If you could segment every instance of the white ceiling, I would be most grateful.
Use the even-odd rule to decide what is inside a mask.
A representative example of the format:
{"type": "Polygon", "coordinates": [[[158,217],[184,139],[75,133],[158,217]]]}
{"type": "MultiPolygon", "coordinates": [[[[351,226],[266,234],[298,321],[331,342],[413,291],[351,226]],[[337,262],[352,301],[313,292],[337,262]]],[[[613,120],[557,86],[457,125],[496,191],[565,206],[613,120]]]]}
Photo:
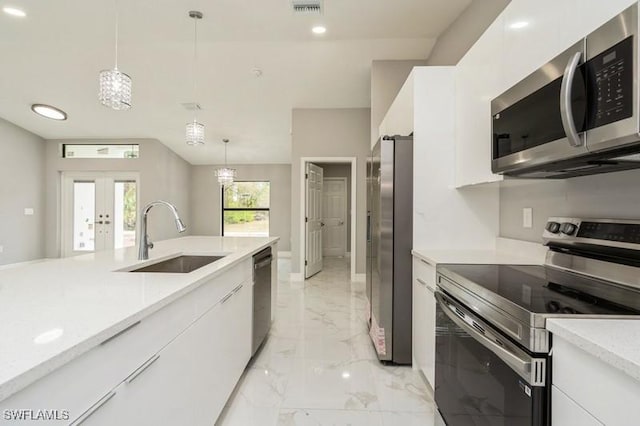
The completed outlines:
{"type": "Polygon", "coordinates": [[[370,64],[374,59],[420,59],[428,56],[438,35],[467,7],[471,0],[324,0],[324,16],[293,16],[290,0],[135,0],[119,1],[120,21],[119,69],[133,78],[133,108],[128,111],[111,111],[97,102],[97,75],[100,70],[114,67],[114,2],[106,0],[0,0],[0,6],[15,6],[25,9],[29,16],[19,19],[0,13],[0,116],[47,139],[74,138],[157,138],[192,164],[219,164],[223,157],[222,137],[230,138],[229,161],[233,163],[286,163],[290,161],[291,141],[291,109],[296,108],[370,107],[370,64]],[[207,144],[203,147],[189,147],[184,144],[184,124],[193,117],[180,103],[198,101],[203,107],[198,119],[206,125],[207,144]],[[192,99],[193,21],[186,14],[191,9],[202,10],[204,18],[199,24],[198,96],[192,99]],[[36,116],[29,110],[31,103],[47,103],[65,110],[70,118],[65,122],[56,122],[36,116]],[[310,28],[316,24],[326,25],[327,33],[322,36],[311,35],[310,28]],[[257,67],[263,71],[263,76],[257,79],[251,71],[257,67]]]}

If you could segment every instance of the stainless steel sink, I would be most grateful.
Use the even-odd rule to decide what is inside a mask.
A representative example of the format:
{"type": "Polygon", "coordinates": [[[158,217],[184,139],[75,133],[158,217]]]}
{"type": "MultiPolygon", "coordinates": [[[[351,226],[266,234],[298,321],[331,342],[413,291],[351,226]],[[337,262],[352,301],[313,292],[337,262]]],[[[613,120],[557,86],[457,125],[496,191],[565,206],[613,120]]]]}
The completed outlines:
{"type": "Polygon", "coordinates": [[[188,273],[214,262],[223,258],[225,256],[207,256],[187,255],[184,255],[169,259],[129,271],[130,272],[145,272],[168,273],[188,273]]]}

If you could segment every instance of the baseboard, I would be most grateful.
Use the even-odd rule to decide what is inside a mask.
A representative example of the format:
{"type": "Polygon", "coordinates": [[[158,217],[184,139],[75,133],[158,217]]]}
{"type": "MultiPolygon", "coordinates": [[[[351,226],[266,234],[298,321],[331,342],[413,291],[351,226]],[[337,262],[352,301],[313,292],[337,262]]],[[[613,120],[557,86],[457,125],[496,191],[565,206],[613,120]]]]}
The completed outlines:
{"type": "Polygon", "coordinates": [[[287,259],[291,258],[291,251],[278,251],[278,258],[283,258],[281,259],[287,258],[287,259]]]}
{"type": "Polygon", "coordinates": [[[290,273],[290,281],[292,281],[299,282],[304,281],[304,274],[300,273],[290,273]]]}
{"type": "Polygon", "coordinates": [[[366,280],[366,274],[361,273],[351,274],[351,281],[356,282],[365,282],[366,280]]]}

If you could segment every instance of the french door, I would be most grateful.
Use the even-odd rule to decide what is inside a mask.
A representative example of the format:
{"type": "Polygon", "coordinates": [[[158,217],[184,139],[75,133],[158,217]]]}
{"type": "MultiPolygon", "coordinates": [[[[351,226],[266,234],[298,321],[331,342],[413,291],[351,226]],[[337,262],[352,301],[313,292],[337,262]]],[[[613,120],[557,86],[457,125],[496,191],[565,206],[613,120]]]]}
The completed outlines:
{"type": "Polygon", "coordinates": [[[112,249],[134,246],[136,242],[136,224],[137,220],[139,180],[137,173],[85,172],[87,173],[67,173],[63,174],[62,207],[62,252],[65,257],[112,249]]]}

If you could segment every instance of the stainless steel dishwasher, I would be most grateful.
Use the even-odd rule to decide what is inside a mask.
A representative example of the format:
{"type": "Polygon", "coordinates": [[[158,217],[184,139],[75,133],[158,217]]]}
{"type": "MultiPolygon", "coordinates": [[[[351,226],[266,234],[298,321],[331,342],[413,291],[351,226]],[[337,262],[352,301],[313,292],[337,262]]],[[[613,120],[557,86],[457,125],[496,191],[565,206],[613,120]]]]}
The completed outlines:
{"type": "Polygon", "coordinates": [[[253,291],[253,332],[252,355],[254,355],[264,340],[270,328],[271,322],[271,295],[272,285],[271,281],[272,275],[272,257],[271,246],[253,256],[253,266],[254,264],[253,277],[254,284],[253,291]]]}

